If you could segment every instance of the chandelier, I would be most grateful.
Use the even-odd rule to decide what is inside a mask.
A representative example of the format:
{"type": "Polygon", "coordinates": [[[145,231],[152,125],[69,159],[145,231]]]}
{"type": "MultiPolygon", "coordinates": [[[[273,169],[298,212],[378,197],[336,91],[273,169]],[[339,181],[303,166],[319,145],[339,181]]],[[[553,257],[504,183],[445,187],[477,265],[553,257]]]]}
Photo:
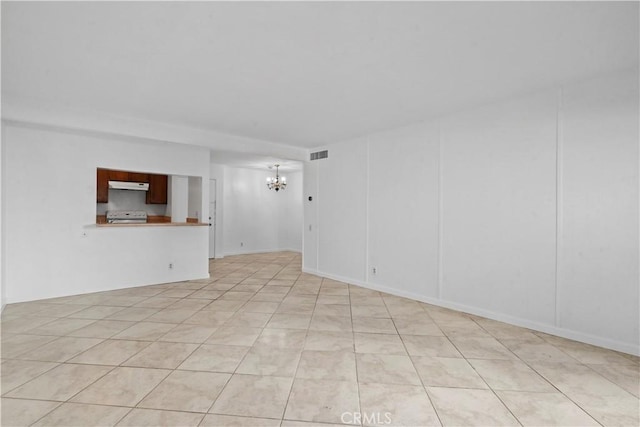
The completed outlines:
{"type": "Polygon", "coordinates": [[[276,191],[276,192],[282,189],[283,190],[285,189],[287,184],[286,182],[286,178],[284,177],[280,177],[278,171],[279,165],[275,163],[276,172],[276,176],[274,177],[268,177],[267,180],[267,186],[268,188],[276,191]]]}

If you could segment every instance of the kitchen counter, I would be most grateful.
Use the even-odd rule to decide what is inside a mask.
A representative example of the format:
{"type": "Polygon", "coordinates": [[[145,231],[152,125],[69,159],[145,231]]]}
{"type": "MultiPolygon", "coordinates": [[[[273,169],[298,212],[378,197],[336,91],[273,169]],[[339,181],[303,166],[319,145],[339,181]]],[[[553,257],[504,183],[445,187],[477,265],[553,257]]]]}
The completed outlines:
{"type": "Polygon", "coordinates": [[[97,223],[96,226],[99,227],[156,227],[179,226],[195,227],[206,226],[210,225],[207,223],[197,223],[189,222],[185,223],[167,222],[161,222],[151,223],[117,223],[116,224],[110,223],[97,223]]]}

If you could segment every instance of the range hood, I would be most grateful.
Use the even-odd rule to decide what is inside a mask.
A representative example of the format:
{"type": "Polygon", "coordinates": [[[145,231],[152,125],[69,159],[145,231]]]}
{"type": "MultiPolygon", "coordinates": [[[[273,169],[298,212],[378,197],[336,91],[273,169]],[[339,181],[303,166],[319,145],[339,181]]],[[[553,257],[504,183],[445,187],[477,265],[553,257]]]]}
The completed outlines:
{"type": "Polygon", "coordinates": [[[149,191],[149,183],[136,182],[116,181],[108,181],[109,189],[128,190],[149,191]]]}

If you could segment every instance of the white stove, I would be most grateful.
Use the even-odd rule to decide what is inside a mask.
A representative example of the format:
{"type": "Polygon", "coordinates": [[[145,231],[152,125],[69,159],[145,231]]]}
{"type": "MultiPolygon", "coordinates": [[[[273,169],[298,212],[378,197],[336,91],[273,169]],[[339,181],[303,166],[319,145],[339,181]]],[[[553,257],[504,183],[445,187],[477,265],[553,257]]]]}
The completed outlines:
{"type": "Polygon", "coordinates": [[[147,223],[147,213],[144,211],[107,211],[106,215],[107,223],[115,224],[132,223],[147,223]]]}

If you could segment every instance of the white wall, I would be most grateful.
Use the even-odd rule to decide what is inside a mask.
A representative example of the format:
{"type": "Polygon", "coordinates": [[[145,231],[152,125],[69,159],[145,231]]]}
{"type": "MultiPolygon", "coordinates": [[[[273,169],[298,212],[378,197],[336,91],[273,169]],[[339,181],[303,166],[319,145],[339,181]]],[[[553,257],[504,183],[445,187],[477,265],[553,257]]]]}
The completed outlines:
{"type": "Polygon", "coordinates": [[[202,211],[203,206],[202,203],[202,179],[199,177],[188,177],[188,209],[187,216],[191,218],[197,218],[199,222],[206,222],[206,218],[209,217],[207,213],[202,211]],[[203,217],[205,220],[203,221],[203,217]]]}
{"type": "Polygon", "coordinates": [[[285,190],[278,192],[267,189],[266,178],[274,174],[270,171],[224,166],[223,198],[222,209],[224,213],[224,255],[287,250],[301,250],[302,240],[301,234],[302,220],[302,174],[298,172],[293,174],[284,174],[287,178],[288,184],[285,190]]]}
{"type": "Polygon", "coordinates": [[[208,277],[208,246],[207,227],[155,227],[121,228],[95,227],[96,168],[100,167],[157,173],[199,176],[203,178],[203,206],[208,206],[209,163],[207,149],[174,144],[85,133],[29,127],[14,123],[5,123],[4,146],[4,181],[11,184],[4,187],[6,233],[4,237],[6,248],[6,298],[8,303],[140,285],[208,277]],[[169,263],[175,264],[173,270],[168,268],[169,263]]]}
{"type": "Polygon", "coordinates": [[[6,183],[4,161],[5,158],[4,151],[5,127],[3,122],[0,122],[0,311],[3,310],[6,303],[5,290],[5,256],[6,252],[5,247],[5,235],[4,228],[5,230],[4,212],[6,205],[4,201],[5,194],[4,189],[6,183]]]}
{"type": "Polygon", "coordinates": [[[617,342],[632,343],[637,347],[640,336],[638,242],[639,201],[638,172],[639,150],[638,71],[631,74],[622,74],[566,87],[563,93],[561,111],[561,136],[560,143],[562,166],[560,173],[561,195],[559,233],[560,241],[558,287],[558,326],[583,333],[606,337],[617,342]]]}
{"type": "Polygon", "coordinates": [[[279,223],[278,246],[281,250],[289,250],[298,252],[302,252],[302,234],[303,212],[303,175],[300,170],[295,172],[286,172],[283,174],[287,179],[287,188],[283,191],[279,192],[278,196],[283,196],[283,201],[276,199],[279,211],[279,223]]]}
{"type": "MultiPolygon", "coordinates": [[[[215,211],[216,215],[215,232],[215,258],[224,258],[224,211],[223,207],[224,203],[224,172],[226,167],[220,164],[212,163],[210,165],[210,179],[216,179],[216,204],[215,211]]],[[[210,211],[207,208],[207,213],[210,211]]]]}
{"type": "Polygon", "coordinates": [[[627,352],[639,353],[638,234],[638,92],[637,69],[547,90],[408,127],[396,129],[329,146],[329,158],[305,164],[305,198],[315,192],[313,203],[305,201],[304,270],[322,275],[627,352]]]}

